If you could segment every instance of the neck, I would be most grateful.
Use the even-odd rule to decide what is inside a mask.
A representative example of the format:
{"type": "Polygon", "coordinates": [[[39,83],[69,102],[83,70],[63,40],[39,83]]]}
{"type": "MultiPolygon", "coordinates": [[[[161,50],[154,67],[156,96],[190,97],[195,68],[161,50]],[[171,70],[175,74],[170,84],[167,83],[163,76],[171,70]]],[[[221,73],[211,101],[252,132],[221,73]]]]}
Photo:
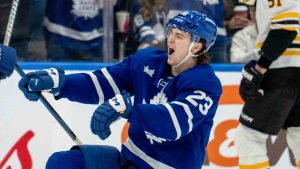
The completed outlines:
{"type": "Polygon", "coordinates": [[[172,66],[171,70],[172,74],[172,75],[176,76],[181,73],[195,66],[196,64],[196,63],[195,59],[190,59],[188,60],[183,64],[179,66],[172,66]]]}
{"type": "Polygon", "coordinates": [[[196,61],[195,59],[196,55],[194,55],[191,51],[194,44],[194,42],[192,42],[189,47],[188,52],[188,53],[183,60],[182,60],[177,64],[173,66],[172,67],[172,74],[175,76],[186,70],[195,66],[196,65],[196,61]]]}

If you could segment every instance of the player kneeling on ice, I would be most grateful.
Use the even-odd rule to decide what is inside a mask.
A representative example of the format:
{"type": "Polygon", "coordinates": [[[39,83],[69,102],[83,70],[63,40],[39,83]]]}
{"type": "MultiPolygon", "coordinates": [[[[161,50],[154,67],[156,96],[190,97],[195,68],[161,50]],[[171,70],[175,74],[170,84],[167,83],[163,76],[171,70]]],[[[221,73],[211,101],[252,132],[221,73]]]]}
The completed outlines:
{"type": "Polygon", "coordinates": [[[14,48],[8,47],[0,44],[0,80],[4,79],[10,76],[13,72],[15,63],[16,63],[16,52],[14,48]]]}
{"type": "Polygon", "coordinates": [[[26,74],[30,80],[28,84],[22,79],[18,85],[29,100],[38,100],[40,91],[47,90],[54,94],[56,99],[65,98],[70,100],[88,104],[101,104],[93,114],[90,127],[92,132],[104,140],[111,134],[110,125],[120,117],[127,119],[130,124],[127,141],[122,145],[121,152],[114,147],[99,145],[85,145],[75,146],[69,151],[56,152],[47,160],[46,169],[73,168],[94,169],[137,168],[144,169],[151,168],[172,169],[199,169],[202,165],[214,117],[222,91],[222,86],[209,63],[209,57],[204,53],[214,44],[217,30],[215,23],[204,14],[193,11],[183,11],[170,20],[165,31],[168,50],[164,51],[159,49],[151,48],[140,50],[117,64],[89,73],[82,73],[65,75],[63,70],[54,68],[26,74]],[[134,94],[134,102],[129,98],[134,94]]]}

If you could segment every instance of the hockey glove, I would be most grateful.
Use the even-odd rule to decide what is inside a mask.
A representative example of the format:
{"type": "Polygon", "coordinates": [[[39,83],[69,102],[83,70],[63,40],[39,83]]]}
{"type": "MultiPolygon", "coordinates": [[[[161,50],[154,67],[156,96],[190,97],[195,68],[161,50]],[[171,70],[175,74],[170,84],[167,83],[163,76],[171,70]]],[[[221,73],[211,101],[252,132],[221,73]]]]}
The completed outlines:
{"type": "Polygon", "coordinates": [[[0,80],[8,77],[13,73],[15,62],[16,64],[16,57],[17,57],[15,49],[10,47],[5,46],[0,44],[0,80]]]}
{"type": "Polygon", "coordinates": [[[34,72],[31,72],[27,74],[26,75],[28,79],[28,83],[25,79],[21,79],[19,82],[19,88],[24,94],[27,99],[31,101],[37,101],[40,97],[40,92],[42,91],[46,91],[51,93],[55,95],[58,95],[65,82],[65,77],[64,70],[63,70],[59,68],[49,68],[51,69],[42,70],[34,72]]]}
{"type": "Polygon", "coordinates": [[[128,93],[123,91],[122,95],[118,94],[114,97],[105,102],[97,108],[93,114],[90,125],[92,133],[98,135],[100,139],[105,140],[111,133],[110,129],[110,125],[120,117],[120,116],[127,119],[129,118],[132,110],[132,104],[130,96],[128,93]]]}
{"type": "Polygon", "coordinates": [[[251,61],[245,65],[242,71],[242,76],[243,76],[241,81],[239,91],[241,98],[245,101],[247,101],[253,99],[257,96],[262,95],[259,92],[260,85],[263,78],[263,74],[262,74],[255,69],[254,67],[256,63],[256,61],[252,60],[254,61],[251,61]]]}

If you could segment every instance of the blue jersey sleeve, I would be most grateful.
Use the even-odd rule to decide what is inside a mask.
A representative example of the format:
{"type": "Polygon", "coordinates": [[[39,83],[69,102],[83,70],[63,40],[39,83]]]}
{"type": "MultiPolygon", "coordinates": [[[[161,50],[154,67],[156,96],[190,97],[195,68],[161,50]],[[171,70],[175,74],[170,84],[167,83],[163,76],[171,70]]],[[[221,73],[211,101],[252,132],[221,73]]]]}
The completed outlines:
{"type": "Polygon", "coordinates": [[[93,104],[100,104],[125,90],[128,92],[132,92],[132,80],[130,67],[130,63],[131,57],[125,59],[119,63],[90,73],[86,73],[72,74],[66,76],[66,82],[62,89],[60,95],[56,98],[66,98],[70,100],[82,103],[93,104]]]}
{"type": "Polygon", "coordinates": [[[213,123],[213,118],[217,109],[218,103],[221,93],[221,85],[218,80],[217,82],[209,81],[193,81],[186,79],[182,82],[178,82],[179,84],[187,83],[180,87],[176,85],[178,93],[174,100],[163,104],[139,104],[135,105],[132,117],[130,119],[130,123],[140,126],[144,130],[158,137],[163,138],[169,140],[177,140],[189,133],[195,128],[199,126],[204,125],[208,123],[213,123]]]}

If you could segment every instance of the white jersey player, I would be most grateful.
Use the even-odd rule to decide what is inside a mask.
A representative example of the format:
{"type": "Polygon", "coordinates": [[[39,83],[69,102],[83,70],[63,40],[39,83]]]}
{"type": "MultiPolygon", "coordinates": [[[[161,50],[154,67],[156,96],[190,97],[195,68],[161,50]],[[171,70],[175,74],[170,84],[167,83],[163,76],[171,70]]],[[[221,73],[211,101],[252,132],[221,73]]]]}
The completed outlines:
{"type": "Polygon", "coordinates": [[[269,135],[277,135],[281,129],[287,129],[287,142],[295,157],[296,166],[300,169],[300,77],[300,36],[299,32],[300,26],[299,22],[300,16],[300,0],[256,0],[244,0],[245,3],[249,3],[256,6],[256,16],[258,28],[257,46],[259,53],[257,61],[252,61],[245,65],[242,74],[243,76],[240,87],[240,96],[244,99],[245,103],[240,116],[240,124],[237,130],[237,134],[235,142],[238,152],[240,169],[247,168],[260,169],[269,168],[271,165],[267,156],[266,141],[269,135]]]}

